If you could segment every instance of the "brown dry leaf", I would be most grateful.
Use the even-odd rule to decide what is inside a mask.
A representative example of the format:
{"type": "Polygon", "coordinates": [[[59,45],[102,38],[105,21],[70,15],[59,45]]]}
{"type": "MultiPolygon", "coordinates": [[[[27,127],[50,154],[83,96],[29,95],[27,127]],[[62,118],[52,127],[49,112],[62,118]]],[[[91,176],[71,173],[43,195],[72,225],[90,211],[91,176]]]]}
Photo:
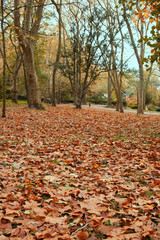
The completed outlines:
{"type": "Polygon", "coordinates": [[[52,217],[48,216],[45,218],[45,222],[48,222],[52,224],[65,225],[66,225],[67,217],[66,216],[64,217],[52,217]]]}
{"type": "Polygon", "coordinates": [[[6,214],[6,216],[11,216],[9,215],[14,216],[19,216],[20,215],[19,210],[14,210],[7,208],[6,210],[5,208],[6,214]]]}
{"type": "Polygon", "coordinates": [[[0,229],[5,229],[3,230],[10,229],[8,230],[12,229],[12,224],[11,223],[8,223],[4,224],[0,224],[0,229]]]}
{"type": "Polygon", "coordinates": [[[44,179],[48,181],[53,182],[58,181],[57,177],[53,176],[45,176],[44,179]]]}
{"type": "Polygon", "coordinates": [[[89,235],[88,231],[78,231],[76,235],[79,240],[84,240],[88,238],[89,236],[89,235]]]}
{"type": "Polygon", "coordinates": [[[42,208],[38,207],[34,207],[33,210],[34,213],[39,216],[45,217],[46,215],[46,210],[42,208]]]}
{"type": "Polygon", "coordinates": [[[111,236],[112,236],[112,232],[115,227],[113,226],[106,226],[102,224],[101,225],[99,228],[100,232],[101,232],[106,235],[111,236]]]}
{"type": "Polygon", "coordinates": [[[27,235],[27,232],[22,228],[16,228],[13,232],[12,230],[11,236],[14,237],[14,236],[19,237],[22,239],[27,235]]]}

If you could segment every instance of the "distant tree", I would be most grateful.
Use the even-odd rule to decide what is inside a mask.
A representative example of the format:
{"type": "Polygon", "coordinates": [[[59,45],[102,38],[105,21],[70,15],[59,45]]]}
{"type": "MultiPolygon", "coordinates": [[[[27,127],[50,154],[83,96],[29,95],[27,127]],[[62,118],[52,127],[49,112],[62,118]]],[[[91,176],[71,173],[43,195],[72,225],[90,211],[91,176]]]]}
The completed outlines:
{"type": "MultiPolygon", "coordinates": [[[[128,31],[130,38],[131,44],[133,48],[135,55],[136,56],[139,68],[139,88],[137,100],[138,100],[138,104],[137,113],[139,114],[143,114],[143,110],[144,106],[143,107],[144,99],[144,72],[143,61],[145,54],[145,44],[143,40],[141,42],[139,47],[136,43],[136,39],[134,33],[134,28],[132,28],[132,22],[130,21],[131,17],[129,16],[127,12],[129,9],[127,4],[128,2],[124,0],[121,1],[123,8],[123,16],[126,23],[127,29],[128,27],[128,31]],[[140,52],[139,50],[140,48],[140,52]]],[[[144,36],[145,31],[143,19],[141,14],[140,16],[137,25],[137,32],[141,37],[144,36]]],[[[141,7],[139,4],[139,1],[137,1],[137,3],[134,7],[138,10],[136,11],[140,11],[141,7]]]]}
{"type": "Polygon", "coordinates": [[[102,71],[100,65],[101,60],[104,53],[100,54],[99,47],[104,41],[103,37],[100,40],[100,30],[102,26],[101,19],[98,19],[96,14],[90,4],[84,8],[80,9],[70,9],[71,13],[70,30],[68,34],[71,37],[67,39],[67,45],[63,46],[63,51],[62,55],[65,59],[65,63],[61,63],[61,69],[63,73],[70,81],[73,94],[74,101],[76,108],[80,108],[83,100],[90,85],[95,81],[97,77],[100,73],[102,71]]]}
{"type": "MultiPolygon", "coordinates": [[[[124,21],[120,13],[118,8],[116,8],[117,3],[115,2],[117,1],[111,2],[111,3],[107,0],[104,5],[103,1],[98,1],[98,2],[103,10],[106,14],[106,18],[103,24],[104,24],[104,30],[106,33],[106,46],[108,43],[108,47],[103,61],[103,66],[106,70],[108,73],[108,94],[110,100],[111,94],[111,82],[115,91],[116,97],[116,110],[122,112],[123,114],[123,108],[122,97],[123,93],[122,84],[122,78],[124,73],[126,62],[124,59],[125,36],[125,35],[122,30],[124,25],[124,21]]],[[[101,46],[101,53],[104,51],[103,46],[101,46]]]]}
{"type": "MultiPolygon", "coordinates": [[[[160,28],[159,14],[160,10],[160,4],[158,1],[152,0],[143,1],[141,0],[136,1],[126,0],[119,0],[123,7],[123,13],[126,23],[130,37],[133,48],[138,62],[139,68],[139,76],[140,76],[138,96],[138,106],[137,113],[143,113],[144,106],[145,92],[144,85],[145,87],[144,80],[144,68],[143,64],[145,61],[148,63],[150,59],[151,65],[151,67],[154,61],[157,61],[159,65],[160,63],[160,47],[159,42],[160,36],[159,32],[160,28]],[[136,45],[136,40],[134,36],[133,29],[129,20],[129,14],[128,16],[129,11],[133,14],[132,20],[135,24],[137,29],[137,31],[139,34],[139,46],[136,45]],[[146,59],[145,54],[145,47],[147,43],[152,49],[151,48],[151,53],[146,59]],[[152,22],[152,26],[150,28],[149,26],[152,22]],[[151,29],[150,34],[149,33],[149,29],[150,31],[151,29]],[[139,51],[140,48],[140,53],[139,51]]],[[[148,64],[146,65],[149,70],[150,66],[148,64]]]]}

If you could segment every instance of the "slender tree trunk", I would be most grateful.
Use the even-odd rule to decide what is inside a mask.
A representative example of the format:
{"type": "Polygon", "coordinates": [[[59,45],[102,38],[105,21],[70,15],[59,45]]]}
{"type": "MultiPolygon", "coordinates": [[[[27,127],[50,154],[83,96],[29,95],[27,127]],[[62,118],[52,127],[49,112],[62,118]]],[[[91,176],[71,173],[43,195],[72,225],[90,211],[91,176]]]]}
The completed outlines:
{"type": "Polygon", "coordinates": [[[61,29],[62,23],[61,14],[62,0],[60,0],[60,5],[58,6],[56,5],[57,10],[59,15],[59,35],[58,48],[57,53],[56,60],[55,64],[53,68],[52,84],[52,106],[56,106],[56,85],[55,87],[56,83],[56,74],[58,66],[57,66],[59,62],[61,53],[61,29]]]}
{"type": "Polygon", "coordinates": [[[12,96],[12,102],[17,103],[17,77],[14,73],[13,78],[13,83],[12,96]]]}
{"type": "Polygon", "coordinates": [[[122,100],[121,91],[122,86],[121,81],[121,75],[116,72],[118,71],[115,71],[115,75],[117,90],[117,99],[119,107],[119,110],[122,114],[124,112],[123,108],[123,104],[122,100]]]}
{"type": "MultiPolygon", "coordinates": [[[[123,13],[124,19],[126,23],[130,37],[133,48],[136,56],[139,67],[139,79],[140,77],[139,86],[139,91],[137,100],[138,106],[137,110],[137,114],[143,114],[143,90],[144,78],[144,74],[142,60],[144,56],[144,50],[143,41],[141,42],[140,51],[141,51],[140,55],[139,55],[137,47],[135,43],[134,36],[129,22],[128,18],[126,14],[126,9],[125,2],[123,2],[123,13]]],[[[141,37],[143,37],[143,27],[142,18],[141,21],[141,37]]]]}
{"type": "MultiPolygon", "coordinates": [[[[142,61],[144,57],[144,41],[142,40],[140,44],[140,57],[139,72],[140,79],[139,88],[139,102],[138,109],[137,113],[139,114],[143,114],[144,112],[143,113],[144,107],[144,72],[143,65],[142,61]]],[[[143,22],[141,17],[141,36],[144,36],[144,27],[143,22]]]]}
{"type": "Polygon", "coordinates": [[[56,72],[54,69],[52,79],[52,97],[51,98],[52,106],[56,106],[56,85],[55,78],[56,74],[54,73],[56,72]]]}
{"type": "Polygon", "coordinates": [[[137,114],[141,114],[145,113],[143,111],[143,105],[144,101],[143,90],[144,79],[143,66],[140,66],[139,73],[140,77],[139,88],[138,101],[138,105],[137,114]]]}
{"type": "Polygon", "coordinates": [[[110,107],[111,105],[111,81],[109,73],[108,76],[108,94],[107,107],[110,107]]]}
{"type": "Polygon", "coordinates": [[[73,95],[74,103],[76,106],[77,100],[77,83],[76,79],[77,81],[76,74],[76,52],[75,39],[74,40],[74,46],[73,55],[74,53],[73,66],[74,77],[73,84],[73,95]]]}
{"type": "Polygon", "coordinates": [[[1,9],[2,15],[1,24],[2,36],[3,52],[3,87],[2,85],[3,93],[3,98],[2,113],[2,117],[6,117],[6,52],[5,39],[4,24],[4,2],[5,1],[1,0],[1,9]]]}

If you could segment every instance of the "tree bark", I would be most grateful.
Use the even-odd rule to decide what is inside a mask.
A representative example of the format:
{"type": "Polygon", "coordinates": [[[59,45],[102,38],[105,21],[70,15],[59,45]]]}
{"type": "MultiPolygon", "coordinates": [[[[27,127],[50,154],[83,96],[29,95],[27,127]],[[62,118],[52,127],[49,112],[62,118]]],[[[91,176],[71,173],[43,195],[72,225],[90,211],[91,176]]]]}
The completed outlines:
{"type": "Polygon", "coordinates": [[[52,84],[52,106],[56,106],[56,73],[58,68],[58,64],[60,59],[61,51],[61,35],[62,23],[61,14],[62,0],[60,0],[60,3],[58,7],[58,4],[53,0],[52,1],[52,2],[56,7],[57,11],[59,15],[59,34],[58,47],[56,59],[53,69],[52,84]]]}
{"type": "Polygon", "coordinates": [[[137,114],[142,114],[144,113],[143,110],[144,109],[143,106],[144,101],[143,90],[144,79],[143,66],[141,66],[143,65],[139,66],[139,73],[140,77],[139,88],[138,99],[138,103],[137,114]]]}
{"type": "Polygon", "coordinates": [[[14,0],[14,19],[15,31],[19,42],[21,47],[22,47],[24,56],[23,55],[23,60],[26,78],[26,87],[28,106],[31,108],[44,109],[43,104],[42,106],[41,101],[39,85],[35,68],[34,57],[34,46],[40,25],[45,0],[39,0],[38,2],[39,6],[35,12],[35,20],[31,21],[32,11],[31,12],[32,6],[32,0],[27,0],[26,3],[24,16],[22,26],[21,28],[21,18],[19,6],[20,6],[20,1],[18,0],[14,0]]]}
{"type": "MultiPolygon", "coordinates": [[[[144,74],[142,60],[144,56],[144,52],[143,43],[141,43],[141,52],[139,56],[138,50],[136,46],[133,34],[128,18],[126,14],[126,7],[124,1],[123,3],[123,13],[124,19],[126,23],[130,37],[133,48],[138,62],[139,68],[139,76],[140,80],[139,85],[139,90],[137,102],[138,103],[137,114],[143,114],[143,90],[144,78],[144,74]]],[[[141,23],[141,38],[143,35],[143,23],[141,23]]]]}
{"type": "Polygon", "coordinates": [[[116,107],[116,111],[119,111],[120,113],[124,113],[122,100],[121,93],[121,89],[117,87],[116,92],[115,90],[116,94],[116,98],[117,100],[116,107]]]}
{"type": "Polygon", "coordinates": [[[20,49],[20,46],[17,53],[17,55],[15,67],[15,69],[13,73],[13,82],[12,97],[12,101],[15,103],[17,103],[18,97],[17,83],[18,73],[22,63],[22,57],[20,49]]]}
{"type": "Polygon", "coordinates": [[[108,76],[108,94],[107,107],[110,107],[111,105],[111,81],[109,73],[108,76]]]}
{"type": "Polygon", "coordinates": [[[28,44],[27,46],[22,45],[24,57],[23,57],[25,73],[26,77],[26,87],[28,106],[31,108],[44,109],[44,108],[41,103],[40,93],[38,81],[36,72],[34,62],[34,55],[33,51],[32,46],[28,44]]]}
{"type": "Polygon", "coordinates": [[[18,103],[18,101],[17,98],[18,100],[17,94],[18,96],[17,92],[18,94],[17,89],[17,77],[14,73],[13,78],[13,83],[12,96],[12,102],[17,103],[18,103]]]}
{"type": "Polygon", "coordinates": [[[1,23],[2,36],[3,52],[3,82],[2,86],[3,92],[3,99],[2,112],[2,116],[3,118],[6,117],[6,51],[5,38],[4,23],[4,2],[5,1],[1,0],[1,12],[2,16],[1,23]]]}

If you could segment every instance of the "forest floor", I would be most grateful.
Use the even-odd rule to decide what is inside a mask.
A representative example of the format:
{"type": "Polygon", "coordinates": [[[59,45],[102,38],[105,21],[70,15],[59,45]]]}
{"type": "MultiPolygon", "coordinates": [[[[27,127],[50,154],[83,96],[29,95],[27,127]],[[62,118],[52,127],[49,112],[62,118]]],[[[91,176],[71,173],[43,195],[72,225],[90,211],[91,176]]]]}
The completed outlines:
{"type": "Polygon", "coordinates": [[[94,240],[98,239],[129,240],[160,240],[160,116],[144,115],[139,117],[135,114],[129,113],[121,114],[117,112],[88,108],[80,110],[75,109],[70,105],[56,107],[47,106],[45,111],[32,110],[25,107],[11,107],[7,109],[7,115],[6,119],[0,118],[0,240],[11,239],[49,239],[66,240],[87,239],[94,240]]]}

